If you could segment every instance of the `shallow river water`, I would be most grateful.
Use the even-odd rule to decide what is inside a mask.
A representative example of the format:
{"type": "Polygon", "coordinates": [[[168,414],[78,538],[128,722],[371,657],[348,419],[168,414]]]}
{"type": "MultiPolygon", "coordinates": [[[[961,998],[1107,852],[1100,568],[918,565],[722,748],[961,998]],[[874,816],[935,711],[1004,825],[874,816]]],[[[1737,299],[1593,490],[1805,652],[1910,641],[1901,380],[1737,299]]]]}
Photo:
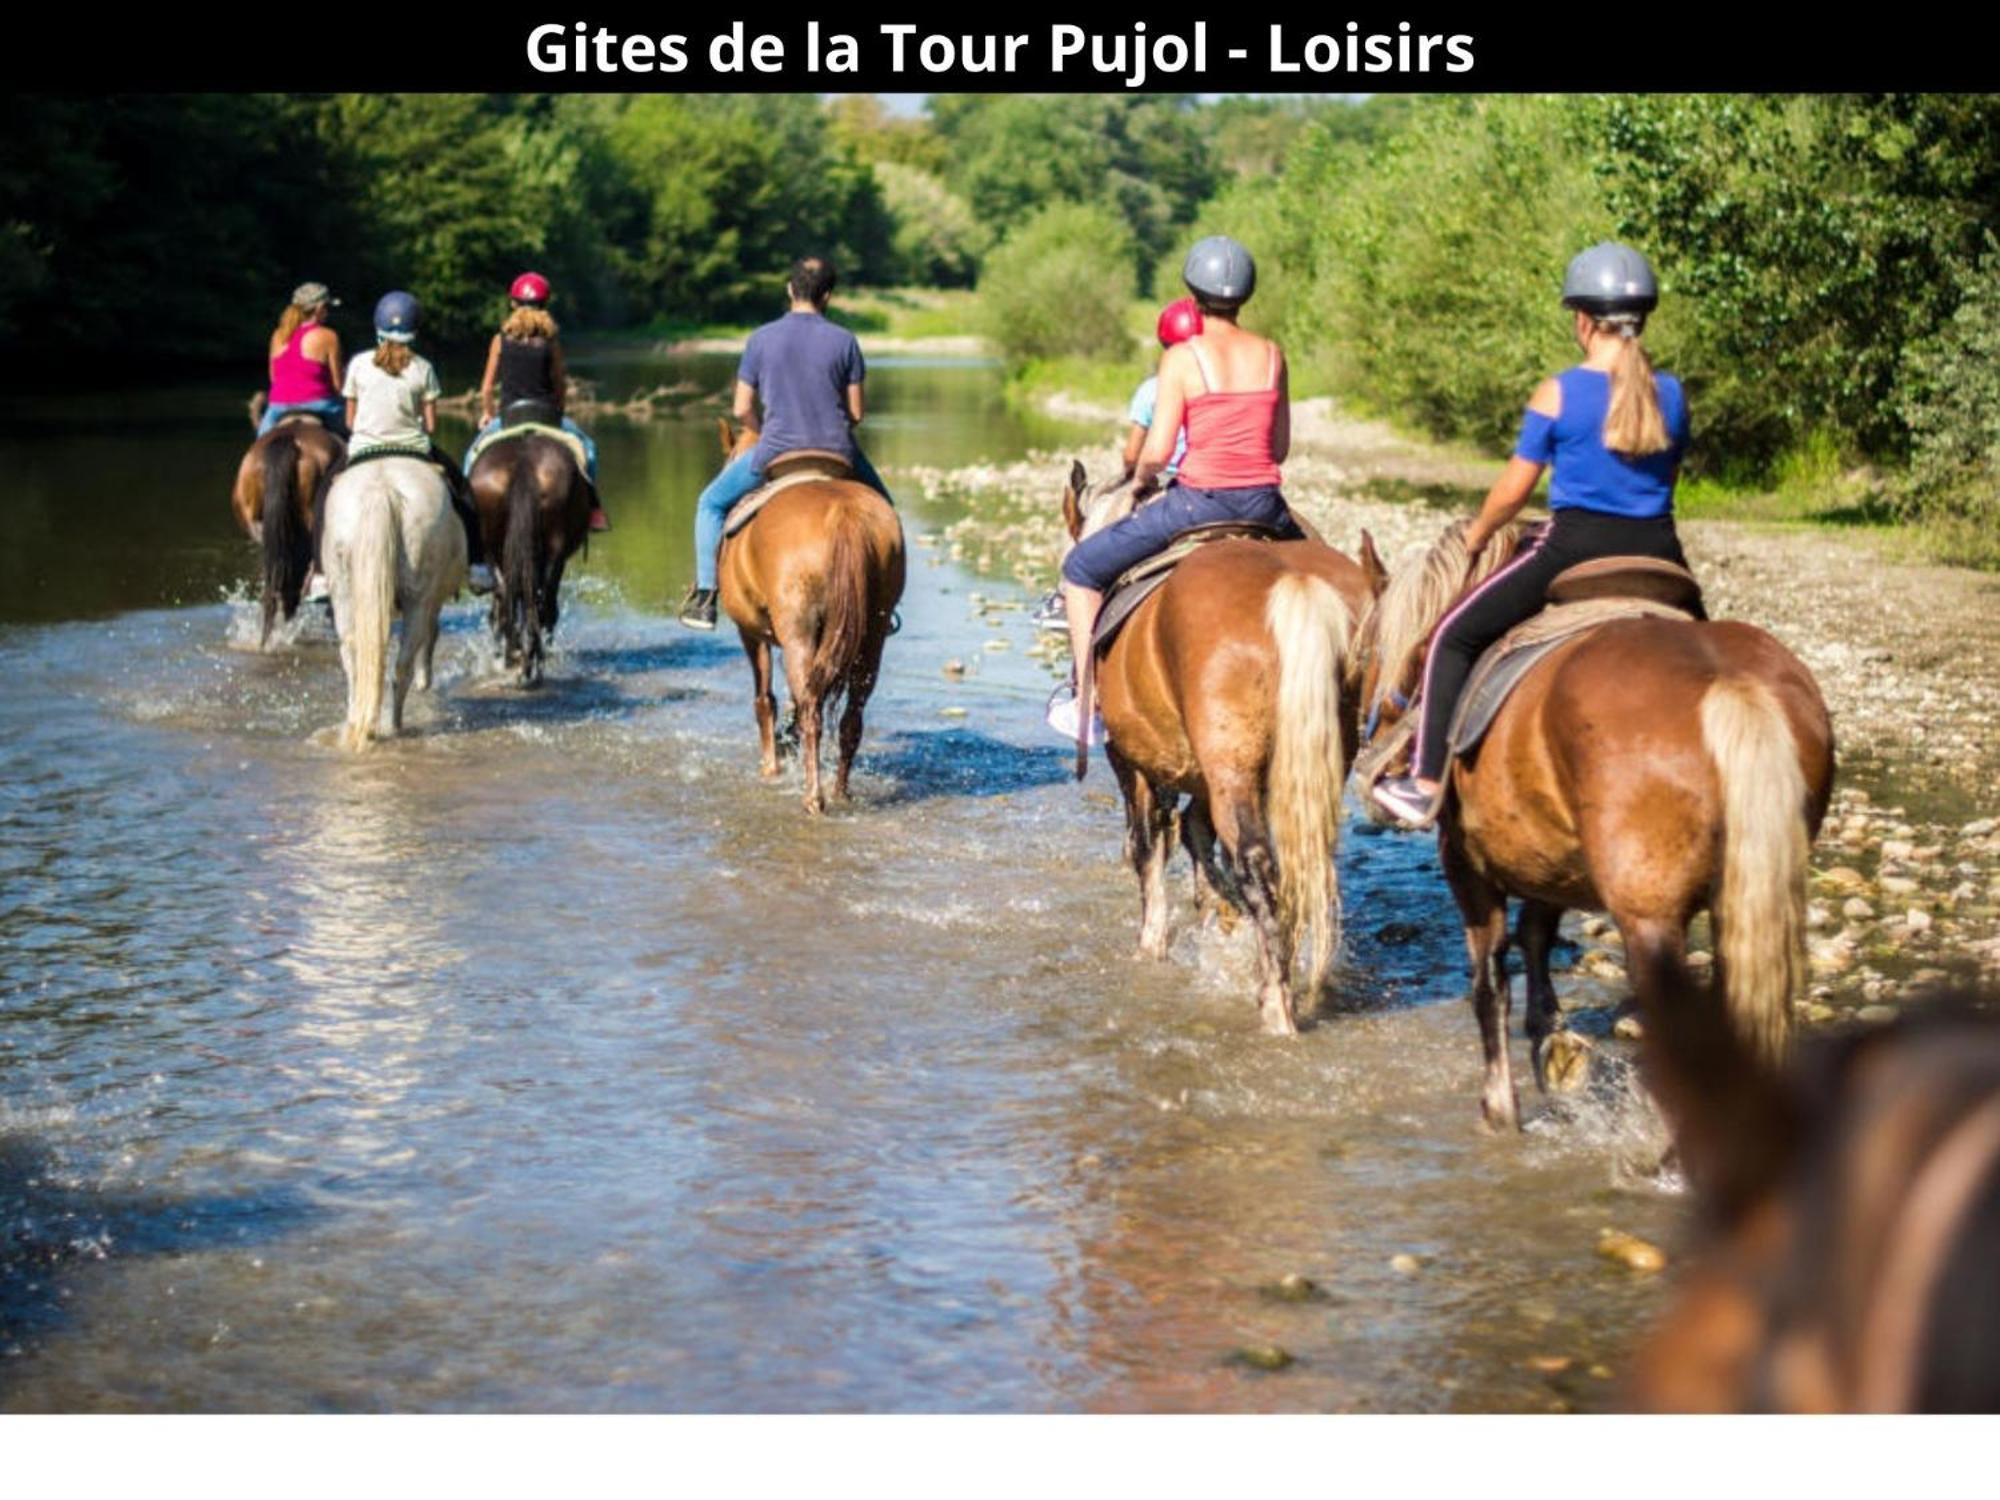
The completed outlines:
{"type": "MultiPolygon", "coordinates": [[[[914,567],[848,808],[816,822],[757,776],[746,667],[733,638],[686,633],[669,616],[687,577],[692,496],[714,465],[713,411],[601,428],[605,490],[617,527],[574,572],[546,686],[524,694],[499,679],[471,600],[449,609],[437,691],[412,696],[412,734],[360,759],[327,746],[343,697],[331,635],[311,619],[283,650],[257,655],[226,487],[246,435],[237,391],[8,409],[0,428],[12,549],[0,567],[0,1245],[0,1408],[19,1410],[1382,1410],[1603,1408],[1662,1287],[1595,1256],[1605,1225],[1675,1244],[1681,1201],[1641,1172],[1655,1126],[1615,1083],[1558,1116],[1527,1092],[1528,1132],[1494,1139],[1476,1128],[1478,1061],[1458,927],[1428,840],[1343,831],[1346,949],[1317,1024],[1291,1043],[1257,1033],[1248,938],[1190,932],[1184,890],[1170,963],[1134,959],[1136,904],[1108,773],[1077,786],[1038,712],[1050,680],[1029,646],[1019,586],[969,575],[921,540],[951,517],[905,500],[914,567]]],[[[869,443],[894,485],[897,466],[1008,458],[1069,434],[1009,413],[986,366],[877,361],[869,443]]],[[[719,387],[727,361],[579,360],[612,391],[688,375],[719,387]]],[[[1616,996],[1575,974],[1558,985],[1602,1007],[1616,996]]]]}

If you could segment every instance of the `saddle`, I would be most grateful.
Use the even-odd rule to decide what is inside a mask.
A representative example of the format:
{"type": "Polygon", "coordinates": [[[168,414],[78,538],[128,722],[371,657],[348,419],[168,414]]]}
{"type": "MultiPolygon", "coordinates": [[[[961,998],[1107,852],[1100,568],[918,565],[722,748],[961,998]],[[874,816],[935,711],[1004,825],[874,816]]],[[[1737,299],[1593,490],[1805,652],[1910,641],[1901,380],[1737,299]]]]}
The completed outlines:
{"type": "Polygon", "coordinates": [[[1166,547],[1129,568],[1114,581],[1101,604],[1091,640],[1094,655],[1103,655],[1120,629],[1145,600],[1165,584],[1176,566],[1202,547],[1213,542],[1232,539],[1277,540],[1281,534],[1274,528],[1257,523],[1237,522],[1214,522],[1177,532],[1166,547]]]}
{"type": "Polygon", "coordinates": [[[1470,754],[1480,743],[1509,696],[1533,667],[1562,645],[1615,620],[1652,617],[1688,620],[1705,618],[1698,581],[1686,569],[1666,561],[1642,557],[1605,557],[1576,565],[1559,574],[1549,585],[1544,609],[1515,627],[1482,654],[1458,700],[1446,737],[1453,757],[1470,754]]]}
{"type": "Polygon", "coordinates": [[[549,438],[562,444],[575,460],[579,473],[588,474],[587,453],[581,440],[555,423],[514,417],[515,409],[530,406],[546,408],[546,403],[532,402],[518,402],[511,405],[501,425],[477,437],[468,453],[466,467],[468,473],[481,455],[497,443],[515,441],[537,435],[549,438]]]}
{"type": "Polygon", "coordinates": [[[855,470],[849,460],[838,452],[816,449],[794,449],[778,455],[766,466],[764,482],[732,506],[725,517],[723,532],[725,539],[739,533],[775,495],[793,486],[810,481],[853,479],[855,470]]]}

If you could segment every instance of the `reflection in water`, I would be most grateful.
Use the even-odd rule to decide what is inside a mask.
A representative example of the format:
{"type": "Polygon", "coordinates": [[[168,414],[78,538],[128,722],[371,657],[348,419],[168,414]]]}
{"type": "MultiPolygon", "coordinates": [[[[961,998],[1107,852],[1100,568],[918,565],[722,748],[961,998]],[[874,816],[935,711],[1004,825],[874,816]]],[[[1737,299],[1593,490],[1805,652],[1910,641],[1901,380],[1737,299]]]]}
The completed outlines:
{"type": "MultiPolygon", "coordinates": [[[[1498,1142],[1474,1131],[1478,1046],[1461,1002],[1462,944],[1427,841],[1355,835],[1343,841],[1348,951],[1322,1022],[1289,1046],[1255,1029],[1247,935],[1180,934],[1168,965],[1133,960],[1136,905],[1108,774],[1074,787],[1066,748],[1043,732],[1025,616],[983,624],[967,610],[968,577],[920,551],[857,773],[857,806],[810,822],[791,783],[758,780],[746,667],[733,641],[679,631],[661,612],[685,580],[689,506],[714,464],[706,419],[603,428],[606,487],[618,528],[575,573],[545,688],[524,693],[499,678],[475,603],[448,611],[437,691],[413,699],[412,734],[356,760],[322,743],[341,701],[339,666],[321,631],[267,657],[233,648],[221,587],[249,571],[222,502],[242,432],[232,412],[188,423],[185,392],[149,479],[92,416],[34,431],[0,421],[0,458],[26,473],[43,543],[0,564],[11,619],[128,610],[105,621],[0,629],[0,1320],[0,1406],[18,1409],[1416,1409],[1608,1405],[1612,1367],[1658,1295],[1591,1253],[1601,1223],[1660,1237],[1675,1205],[1652,1188],[1616,1185],[1632,1113],[1611,1105],[1498,1142]],[[1246,1344],[1281,1345],[1296,1363],[1269,1374],[1230,1360],[1246,1344]],[[92,554],[65,544],[74,515],[112,519],[92,554]],[[1289,1273],[1321,1289],[1294,1302],[1261,1291],[1289,1273]],[[1573,1357],[1559,1385],[1524,1360],[1573,1357]],[[974,652],[997,629],[1014,650],[974,652]]],[[[878,364],[870,442],[885,467],[1008,456],[1042,437],[1000,406],[991,370],[878,364]]],[[[598,369],[613,394],[683,369],[632,356],[598,369]]],[[[726,359],[693,369],[719,387],[726,359]]]]}

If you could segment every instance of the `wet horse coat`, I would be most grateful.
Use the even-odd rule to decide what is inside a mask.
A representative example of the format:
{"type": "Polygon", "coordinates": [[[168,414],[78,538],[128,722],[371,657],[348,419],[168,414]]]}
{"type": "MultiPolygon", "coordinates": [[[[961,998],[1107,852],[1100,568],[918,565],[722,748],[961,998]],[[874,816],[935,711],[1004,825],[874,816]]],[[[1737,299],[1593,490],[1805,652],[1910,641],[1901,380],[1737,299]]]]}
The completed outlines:
{"type": "Polygon", "coordinates": [[[314,558],[314,538],[328,482],[347,454],[344,442],[319,422],[295,419],[282,422],[253,442],[240,463],[231,498],[233,515],[261,550],[261,645],[268,645],[277,614],[293,619],[314,558]]]}
{"type": "Polygon", "coordinates": [[[545,634],[553,632],[560,617],[559,592],[568,559],[586,542],[592,490],[567,443],[534,433],[496,439],[483,446],[468,477],[485,555],[498,561],[491,619],[510,666],[518,666],[522,683],[535,683],[541,675],[545,634]]]}

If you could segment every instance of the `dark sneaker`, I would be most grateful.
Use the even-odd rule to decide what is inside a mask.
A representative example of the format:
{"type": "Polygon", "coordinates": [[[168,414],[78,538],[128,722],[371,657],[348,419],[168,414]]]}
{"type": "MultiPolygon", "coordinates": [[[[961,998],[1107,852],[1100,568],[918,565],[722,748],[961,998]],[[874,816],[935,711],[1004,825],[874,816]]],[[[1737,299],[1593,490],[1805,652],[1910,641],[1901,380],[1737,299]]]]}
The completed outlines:
{"type": "Polygon", "coordinates": [[[689,592],[681,608],[678,618],[680,623],[689,628],[708,631],[716,630],[718,619],[717,590],[694,587],[689,592]]]}
{"type": "Polygon", "coordinates": [[[601,505],[593,505],[589,515],[588,530],[593,533],[599,533],[611,531],[612,527],[607,515],[601,505]]]}
{"type": "Polygon", "coordinates": [[[1036,608],[1032,616],[1033,625],[1040,631],[1052,634],[1066,635],[1068,631],[1068,621],[1063,594],[1059,588],[1051,591],[1036,608]]]}
{"type": "Polygon", "coordinates": [[[1371,800],[1404,827],[1415,829],[1426,828],[1434,822],[1441,798],[1426,792],[1413,776],[1384,778],[1371,789],[1371,800]]]}

